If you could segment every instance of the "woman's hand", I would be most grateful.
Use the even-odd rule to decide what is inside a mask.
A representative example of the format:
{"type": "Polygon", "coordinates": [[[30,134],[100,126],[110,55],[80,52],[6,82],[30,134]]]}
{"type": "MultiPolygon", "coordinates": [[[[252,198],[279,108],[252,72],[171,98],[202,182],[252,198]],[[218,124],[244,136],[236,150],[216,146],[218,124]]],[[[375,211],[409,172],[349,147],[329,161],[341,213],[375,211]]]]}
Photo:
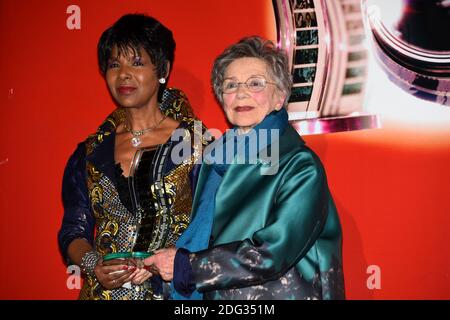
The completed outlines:
{"type": "Polygon", "coordinates": [[[165,281],[171,281],[173,278],[174,260],[177,249],[174,247],[162,249],[155,251],[153,255],[145,259],[144,260],[144,264],[150,267],[152,271],[157,272],[161,277],[165,281]]]}
{"type": "Polygon", "coordinates": [[[126,261],[118,259],[114,259],[106,262],[99,261],[94,269],[94,273],[98,281],[104,288],[109,290],[121,287],[125,283],[130,281],[138,274],[138,270],[134,266],[130,266],[126,265],[126,261]]]}
{"type": "Polygon", "coordinates": [[[153,275],[150,271],[145,268],[138,268],[135,272],[132,281],[133,284],[138,285],[142,284],[143,282],[147,280],[153,275]]]}

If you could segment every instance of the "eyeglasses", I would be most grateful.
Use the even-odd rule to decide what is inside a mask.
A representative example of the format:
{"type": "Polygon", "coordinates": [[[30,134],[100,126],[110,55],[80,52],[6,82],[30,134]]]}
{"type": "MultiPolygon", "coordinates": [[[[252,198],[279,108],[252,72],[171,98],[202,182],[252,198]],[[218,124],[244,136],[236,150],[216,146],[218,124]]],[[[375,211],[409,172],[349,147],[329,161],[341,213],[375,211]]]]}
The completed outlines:
{"type": "Polygon", "coordinates": [[[238,89],[240,85],[244,85],[249,91],[254,93],[263,91],[267,85],[268,84],[276,84],[272,82],[268,82],[266,79],[262,78],[255,77],[251,77],[244,82],[239,82],[234,80],[228,79],[223,82],[222,87],[222,92],[226,94],[235,93],[238,89]]]}

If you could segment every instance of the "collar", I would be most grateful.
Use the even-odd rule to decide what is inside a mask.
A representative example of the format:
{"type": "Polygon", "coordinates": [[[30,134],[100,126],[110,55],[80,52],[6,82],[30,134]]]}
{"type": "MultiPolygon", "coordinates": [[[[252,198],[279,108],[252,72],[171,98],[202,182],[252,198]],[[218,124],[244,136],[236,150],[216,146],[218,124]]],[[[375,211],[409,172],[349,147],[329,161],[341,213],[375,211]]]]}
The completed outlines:
{"type": "MultiPolygon", "coordinates": [[[[85,142],[86,144],[86,160],[92,162],[97,169],[101,171],[110,178],[114,180],[114,164],[115,133],[118,126],[126,120],[125,108],[117,108],[107,117],[94,134],[90,135],[85,142]]],[[[181,122],[180,127],[188,127],[192,125],[192,120],[195,119],[191,106],[186,96],[181,90],[174,88],[166,88],[163,93],[161,102],[159,106],[162,112],[166,115],[176,120],[181,122]]]]}
{"type": "Polygon", "coordinates": [[[205,156],[205,162],[214,166],[217,172],[223,175],[230,164],[237,163],[246,163],[255,160],[260,160],[259,156],[262,150],[269,148],[274,143],[278,143],[280,138],[284,133],[288,124],[288,113],[283,107],[280,111],[274,111],[267,115],[259,124],[254,127],[247,134],[238,134],[238,128],[236,127],[230,130],[227,130],[225,134],[210,146],[210,151],[205,156]]]}

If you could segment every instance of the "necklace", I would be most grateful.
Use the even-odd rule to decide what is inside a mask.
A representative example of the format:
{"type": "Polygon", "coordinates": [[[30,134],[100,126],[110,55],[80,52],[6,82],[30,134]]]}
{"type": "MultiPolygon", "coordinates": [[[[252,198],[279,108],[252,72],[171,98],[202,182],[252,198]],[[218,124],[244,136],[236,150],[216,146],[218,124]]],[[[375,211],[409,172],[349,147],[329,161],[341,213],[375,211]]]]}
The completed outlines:
{"type": "Polygon", "coordinates": [[[167,117],[167,115],[164,115],[164,116],[158,123],[151,127],[140,130],[133,130],[130,126],[129,128],[127,123],[125,123],[125,129],[132,134],[133,138],[131,139],[131,143],[136,149],[142,142],[140,136],[144,135],[144,134],[149,132],[153,130],[159,126],[167,117]]]}

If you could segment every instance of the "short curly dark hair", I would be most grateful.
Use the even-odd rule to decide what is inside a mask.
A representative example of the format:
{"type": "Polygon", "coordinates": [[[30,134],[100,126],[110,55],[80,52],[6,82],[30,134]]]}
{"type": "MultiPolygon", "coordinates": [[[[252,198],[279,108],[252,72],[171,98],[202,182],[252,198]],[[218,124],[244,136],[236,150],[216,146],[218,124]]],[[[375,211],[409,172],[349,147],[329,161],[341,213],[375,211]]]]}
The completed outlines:
{"type": "Polygon", "coordinates": [[[172,67],[174,59],[174,53],[176,45],[172,32],[155,18],[142,14],[126,14],[120,18],[109,28],[104,31],[99,40],[97,50],[99,67],[103,77],[106,73],[108,64],[113,48],[116,46],[121,54],[126,53],[130,50],[138,53],[142,48],[147,52],[156,68],[156,73],[159,78],[166,77],[170,70],[167,70],[167,62],[170,62],[170,67],[172,67]]]}

